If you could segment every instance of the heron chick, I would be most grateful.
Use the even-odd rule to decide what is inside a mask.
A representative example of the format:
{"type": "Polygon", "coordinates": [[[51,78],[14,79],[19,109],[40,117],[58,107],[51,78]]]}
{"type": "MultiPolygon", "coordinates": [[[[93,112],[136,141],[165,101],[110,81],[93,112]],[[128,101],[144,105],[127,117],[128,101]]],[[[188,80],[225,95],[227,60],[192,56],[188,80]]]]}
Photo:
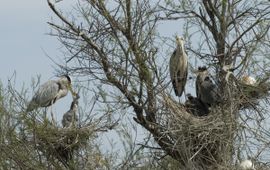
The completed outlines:
{"type": "Polygon", "coordinates": [[[210,75],[207,70],[206,67],[199,67],[196,80],[196,92],[197,98],[201,100],[202,102],[208,106],[211,106],[217,104],[221,101],[221,98],[219,94],[218,95],[218,90],[217,85],[215,85],[212,81],[210,77],[210,75]]]}
{"type": "Polygon", "coordinates": [[[78,99],[80,98],[78,94],[75,95],[77,96],[73,96],[73,100],[70,107],[70,111],[69,109],[63,116],[62,121],[62,126],[65,127],[71,127],[72,125],[72,124],[76,126],[78,121],[78,117],[76,113],[77,113],[78,109],[78,99]]]}
{"type": "Polygon", "coordinates": [[[71,82],[71,80],[69,76],[66,75],[59,78],[61,79],[58,80],[50,80],[41,85],[40,87],[34,95],[31,100],[27,107],[26,111],[29,112],[34,110],[40,107],[46,107],[50,106],[55,103],[55,102],[61,98],[66,96],[69,90],[73,95],[75,94],[72,89],[71,82]]]}
{"type": "Polygon", "coordinates": [[[178,36],[176,36],[176,44],[177,44],[176,48],[173,53],[170,59],[169,66],[170,76],[174,91],[177,97],[178,95],[180,98],[184,90],[186,84],[188,72],[188,61],[187,56],[184,49],[184,39],[178,36]]]}
{"type": "Polygon", "coordinates": [[[186,106],[187,111],[195,116],[207,116],[209,112],[209,110],[207,106],[199,99],[197,97],[193,97],[192,95],[188,93],[187,96],[188,99],[187,99],[185,103],[185,108],[186,106]]]}

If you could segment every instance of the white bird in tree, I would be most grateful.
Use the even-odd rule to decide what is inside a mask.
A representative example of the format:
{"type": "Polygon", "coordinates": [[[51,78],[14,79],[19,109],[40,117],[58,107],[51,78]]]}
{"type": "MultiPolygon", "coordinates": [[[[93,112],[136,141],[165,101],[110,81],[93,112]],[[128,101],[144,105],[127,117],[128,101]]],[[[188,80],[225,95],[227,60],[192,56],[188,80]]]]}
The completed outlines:
{"type": "Polygon", "coordinates": [[[240,169],[243,170],[255,170],[255,167],[251,160],[245,160],[241,162],[240,165],[240,169]]]}
{"type": "Polygon", "coordinates": [[[247,85],[254,86],[257,82],[255,78],[247,75],[244,75],[242,78],[242,82],[247,85]]]}
{"type": "Polygon", "coordinates": [[[56,102],[59,99],[66,96],[69,90],[70,92],[71,90],[72,95],[76,94],[72,91],[71,80],[69,76],[66,75],[59,78],[61,79],[58,80],[50,80],[45,83],[42,85],[40,87],[35,94],[28,105],[26,111],[29,112],[34,110],[40,107],[46,107],[50,106],[56,102]]]}
{"type": "Polygon", "coordinates": [[[171,57],[170,60],[169,66],[170,74],[171,81],[174,89],[175,94],[180,97],[182,94],[184,90],[186,84],[188,72],[188,63],[187,56],[184,49],[184,39],[177,36],[176,37],[176,48],[171,57]]]}

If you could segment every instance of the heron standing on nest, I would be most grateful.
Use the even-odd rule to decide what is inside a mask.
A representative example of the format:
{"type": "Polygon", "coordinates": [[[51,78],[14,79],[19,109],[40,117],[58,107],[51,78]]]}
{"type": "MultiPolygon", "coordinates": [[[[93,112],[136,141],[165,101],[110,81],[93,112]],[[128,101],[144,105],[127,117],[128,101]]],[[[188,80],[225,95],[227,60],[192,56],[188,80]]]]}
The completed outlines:
{"type": "Polygon", "coordinates": [[[181,96],[184,90],[187,79],[188,69],[188,63],[187,56],[184,49],[184,39],[179,37],[180,36],[176,36],[176,44],[177,46],[172,55],[170,59],[169,68],[170,72],[170,76],[171,80],[176,96],[182,97],[181,96]]]}
{"type": "Polygon", "coordinates": [[[61,79],[58,80],[50,80],[45,83],[42,85],[40,87],[35,94],[28,105],[26,111],[29,112],[34,110],[40,107],[46,107],[50,106],[55,103],[55,102],[61,98],[66,96],[69,90],[70,92],[71,90],[72,95],[76,94],[72,91],[71,80],[69,76],[66,75],[59,78],[61,79]]]}
{"type": "Polygon", "coordinates": [[[70,107],[70,110],[66,112],[63,116],[62,121],[62,126],[65,127],[71,127],[73,124],[73,126],[77,126],[78,118],[77,114],[76,114],[78,110],[78,99],[80,98],[78,94],[75,95],[77,96],[73,96],[73,100],[70,107]]]}
{"type": "Polygon", "coordinates": [[[220,102],[220,94],[219,96],[217,87],[212,81],[206,67],[199,67],[196,80],[196,92],[197,98],[201,100],[202,102],[208,106],[211,106],[220,102]]]}

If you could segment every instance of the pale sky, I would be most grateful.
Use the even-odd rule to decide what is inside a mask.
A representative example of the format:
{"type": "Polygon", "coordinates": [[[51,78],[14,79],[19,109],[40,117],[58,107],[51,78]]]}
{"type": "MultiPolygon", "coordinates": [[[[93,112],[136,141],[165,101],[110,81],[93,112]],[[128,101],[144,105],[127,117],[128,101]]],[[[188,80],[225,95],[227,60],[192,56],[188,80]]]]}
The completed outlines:
{"type": "MultiPolygon", "coordinates": [[[[19,92],[23,86],[28,88],[28,101],[33,94],[30,87],[32,78],[36,78],[37,75],[41,75],[41,84],[50,79],[55,79],[54,63],[45,55],[47,54],[51,57],[57,60],[63,55],[60,51],[61,46],[56,38],[45,34],[50,33],[50,28],[47,22],[51,20],[54,15],[52,11],[49,8],[46,0],[21,0],[17,1],[13,0],[0,0],[0,20],[1,24],[0,29],[0,59],[1,57],[0,66],[1,69],[0,74],[0,81],[6,86],[9,78],[16,72],[16,85],[15,87],[19,92]]],[[[60,123],[63,113],[67,111],[72,100],[70,93],[68,96],[56,102],[53,106],[53,110],[56,120],[60,123]]],[[[180,29],[181,25],[177,23],[170,25],[170,31],[168,31],[168,24],[159,25],[159,29],[163,36],[173,37],[176,33],[181,35],[180,29]]],[[[71,7],[66,0],[57,4],[63,9],[70,9],[71,7]]],[[[116,135],[112,133],[106,134],[105,137],[101,137],[101,140],[107,139],[110,142],[116,135]]],[[[103,147],[108,148],[106,141],[103,147]]],[[[138,130],[142,133],[146,131],[138,130]]],[[[119,142],[116,139],[115,142],[119,142]]]]}
{"type": "Polygon", "coordinates": [[[11,76],[16,70],[18,84],[31,82],[31,77],[34,77],[40,74],[44,80],[48,79],[53,76],[52,71],[51,63],[42,50],[42,48],[48,53],[52,55],[57,54],[57,43],[56,39],[44,34],[50,30],[46,23],[50,18],[51,13],[45,2],[47,1],[35,0],[20,1],[6,0],[2,0],[0,8],[0,19],[1,23],[0,32],[0,45],[2,62],[0,62],[1,71],[0,74],[1,80],[5,83],[7,78],[11,76]]]}
{"type": "MultiPolygon", "coordinates": [[[[16,72],[16,89],[20,91],[24,83],[26,87],[30,87],[32,78],[36,78],[37,75],[41,75],[41,83],[50,79],[54,79],[55,73],[54,69],[55,65],[46,55],[47,54],[58,61],[62,54],[59,49],[61,46],[55,37],[53,37],[46,34],[50,32],[50,28],[47,22],[51,20],[54,15],[52,11],[49,8],[46,0],[28,0],[24,1],[4,0],[0,0],[1,3],[0,8],[0,20],[1,24],[0,31],[0,49],[1,51],[0,56],[1,60],[0,65],[1,70],[0,77],[1,82],[5,85],[7,84],[7,80],[16,72]]],[[[174,35],[179,32],[180,28],[179,23],[170,27],[170,31],[168,31],[168,24],[164,24],[159,27],[160,31],[166,36],[174,35]]],[[[57,4],[57,6],[61,6],[62,9],[70,9],[69,0],[65,0],[57,4]]],[[[29,91],[29,98],[32,96],[31,91],[29,91]]]]}
{"type": "MultiPolygon", "coordinates": [[[[50,57],[58,59],[62,55],[59,49],[60,45],[55,37],[53,37],[46,34],[50,32],[50,27],[48,26],[47,21],[51,21],[53,15],[48,6],[46,0],[28,0],[24,1],[4,0],[0,0],[0,20],[1,24],[0,29],[0,56],[1,60],[0,65],[1,70],[0,75],[0,81],[6,86],[9,78],[16,72],[16,85],[15,87],[19,92],[23,86],[29,87],[28,101],[33,94],[30,87],[32,78],[36,78],[37,75],[41,75],[41,83],[42,83],[50,79],[55,79],[54,63],[46,56],[46,52],[50,57]]],[[[60,112],[60,115],[69,109],[69,105],[72,100],[71,95],[62,99],[57,102],[55,108],[55,112],[60,112]],[[68,107],[64,107],[62,103],[68,103],[68,107]]],[[[56,119],[59,121],[60,117],[56,119]]]]}

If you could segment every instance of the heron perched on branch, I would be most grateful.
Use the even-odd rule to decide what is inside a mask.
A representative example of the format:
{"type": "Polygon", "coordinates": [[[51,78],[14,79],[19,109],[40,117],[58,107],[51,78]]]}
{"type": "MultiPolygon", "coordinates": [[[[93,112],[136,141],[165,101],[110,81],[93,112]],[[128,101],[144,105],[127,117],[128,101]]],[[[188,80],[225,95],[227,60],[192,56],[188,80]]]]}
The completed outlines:
{"type": "Polygon", "coordinates": [[[170,76],[171,80],[176,96],[181,96],[184,90],[187,79],[188,69],[188,63],[187,56],[184,49],[184,39],[179,37],[180,36],[176,36],[176,42],[177,46],[172,55],[170,59],[169,68],[170,72],[170,76]]]}
{"type": "Polygon", "coordinates": [[[62,126],[65,127],[72,127],[70,126],[74,125],[76,126],[78,121],[78,117],[76,113],[78,110],[78,99],[80,98],[78,94],[75,96],[73,96],[73,100],[70,107],[70,111],[69,109],[63,116],[62,121],[62,126]]]}
{"type": "Polygon", "coordinates": [[[220,102],[220,96],[218,93],[218,89],[216,85],[211,80],[209,72],[208,72],[206,67],[199,67],[196,80],[196,94],[198,99],[199,99],[205,104],[209,106],[214,105],[220,102]]]}
{"type": "Polygon", "coordinates": [[[66,96],[69,90],[73,95],[75,94],[72,89],[71,82],[71,80],[69,76],[66,75],[59,78],[61,79],[58,80],[50,80],[45,83],[42,85],[40,87],[37,91],[28,105],[26,110],[27,112],[32,111],[40,107],[46,107],[50,106],[56,102],[59,99],[66,96]]]}

